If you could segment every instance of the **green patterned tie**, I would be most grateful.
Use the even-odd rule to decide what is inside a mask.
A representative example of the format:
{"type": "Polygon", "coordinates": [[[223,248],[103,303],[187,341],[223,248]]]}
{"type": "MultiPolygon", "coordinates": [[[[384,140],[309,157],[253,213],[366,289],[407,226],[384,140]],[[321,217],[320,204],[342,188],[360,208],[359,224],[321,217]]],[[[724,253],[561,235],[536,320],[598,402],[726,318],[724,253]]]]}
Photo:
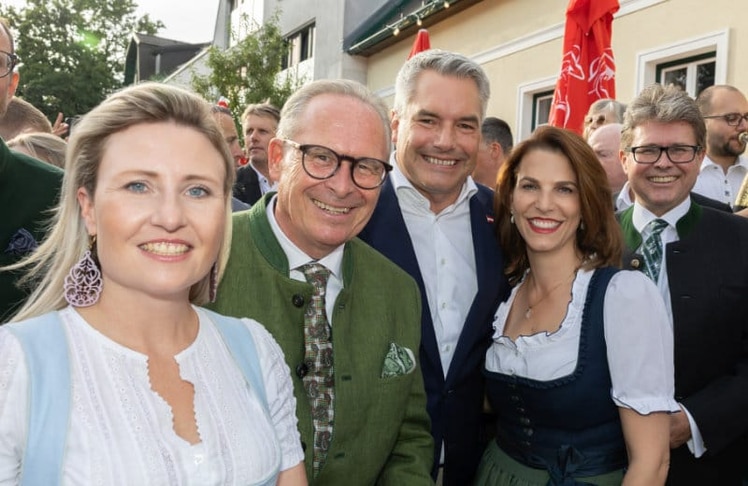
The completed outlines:
{"type": "Polygon", "coordinates": [[[304,320],[305,350],[305,363],[309,364],[309,371],[302,379],[311,409],[314,432],[313,465],[313,473],[315,478],[324,464],[332,437],[334,417],[334,387],[333,350],[331,338],[331,329],[326,315],[325,302],[326,286],[330,271],[320,264],[312,263],[300,267],[309,283],[314,286],[314,292],[306,311],[304,320]]]}
{"type": "Polygon", "coordinates": [[[642,248],[642,252],[644,259],[644,272],[653,282],[657,283],[659,278],[663,255],[663,246],[661,238],[661,233],[668,226],[667,222],[661,219],[655,219],[648,224],[649,231],[649,235],[644,242],[642,248]]]}

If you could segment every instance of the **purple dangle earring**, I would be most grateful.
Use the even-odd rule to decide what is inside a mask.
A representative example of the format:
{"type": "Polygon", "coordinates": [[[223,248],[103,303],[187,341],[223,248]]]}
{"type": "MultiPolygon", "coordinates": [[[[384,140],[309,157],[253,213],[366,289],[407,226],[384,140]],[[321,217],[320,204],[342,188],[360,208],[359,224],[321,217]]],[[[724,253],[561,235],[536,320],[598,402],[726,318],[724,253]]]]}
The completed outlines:
{"type": "Polygon", "coordinates": [[[215,303],[217,295],[218,279],[218,270],[217,263],[214,263],[212,267],[210,272],[209,287],[209,299],[210,303],[215,303]]]}
{"type": "Polygon", "coordinates": [[[102,281],[101,274],[94,256],[96,252],[96,235],[91,235],[89,242],[89,248],[77,264],[72,267],[64,280],[64,298],[72,307],[87,307],[93,305],[98,301],[102,288],[102,281]]]}

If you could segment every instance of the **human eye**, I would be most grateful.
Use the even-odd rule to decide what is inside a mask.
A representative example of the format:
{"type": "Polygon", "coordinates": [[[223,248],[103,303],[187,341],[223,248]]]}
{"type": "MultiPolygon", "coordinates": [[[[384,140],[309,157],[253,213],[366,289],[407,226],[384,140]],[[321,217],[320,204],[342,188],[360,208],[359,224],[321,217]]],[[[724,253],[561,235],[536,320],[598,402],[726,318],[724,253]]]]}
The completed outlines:
{"type": "Polygon", "coordinates": [[[562,185],[557,188],[557,189],[559,193],[564,194],[574,194],[576,191],[574,186],[568,185],[562,185]]]}
{"type": "Polygon", "coordinates": [[[210,190],[203,186],[197,185],[199,186],[193,186],[187,189],[187,195],[193,198],[203,198],[211,194],[210,190]]]}
{"type": "Polygon", "coordinates": [[[724,115],[724,118],[728,124],[737,125],[742,117],[740,114],[736,113],[732,113],[724,115]]]}
{"type": "Polygon", "coordinates": [[[124,187],[127,190],[134,193],[145,193],[148,188],[145,182],[139,181],[134,181],[126,184],[124,187]]]}
{"type": "Polygon", "coordinates": [[[523,181],[519,183],[519,188],[526,191],[531,191],[537,189],[537,185],[533,182],[527,181],[523,181]]]}
{"type": "Polygon", "coordinates": [[[474,124],[466,122],[460,122],[462,123],[458,123],[457,127],[461,130],[467,132],[472,132],[477,130],[477,126],[474,124]]]}
{"type": "Polygon", "coordinates": [[[692,150],[692,148],[688,146],[681,146],[675,145],[677,146],[670,146],[669,151],[670,155],[675,156],[683,156],[689,154],[692,150]]]}
{"type": "Polygon", "coordinates": [[[658,155],[660,151],[658,147],[648,146],[638,147],[634,148],[634,153],[641,156],[648,157],[652,157],[658,155]]]}
{"type": "Polygon", "coordinates": [[[384,168],[381,162],[373,159],[360,159],[356,164],[356,170],[367,175],[379,175],[383,172],[384,168]]]}
{"type": "Polygon", "coordinates": [[[417,117],[417,122],[423,125],[431,126],[436,124],[436,119],[432,117],[427,116],[423,116],[418,118],[417,117]]]}
{"type": "Polygon", "coordinates": [[[329,150],[322,147],[310,147],[306,152],[306,157],[311,160],[317,164],[322,165],[331,165],[336,163],[336,158],[334,154],[329,150]]]}

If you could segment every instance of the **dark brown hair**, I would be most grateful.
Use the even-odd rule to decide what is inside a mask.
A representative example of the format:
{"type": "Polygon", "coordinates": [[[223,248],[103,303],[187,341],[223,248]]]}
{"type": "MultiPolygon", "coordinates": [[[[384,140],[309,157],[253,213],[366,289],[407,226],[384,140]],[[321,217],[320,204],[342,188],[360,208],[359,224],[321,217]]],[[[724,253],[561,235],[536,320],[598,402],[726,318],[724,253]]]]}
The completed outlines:
{"type": "Polygon", "coordinates": [[[525,155],[536,150],[544,150],[560,154],[567,158],[577,178],[582,224],[576,234],[576,246],[584,257],[584,267],[589,269],[607,266],[620,266],[622,247],[622,236],[615,217],[610,186],[605,172],[591,148],[580,136],[570,131],[549,126],[544,126],[537,129],[530,138],[517,145],[501,168],[498,178],[497,193],[495,200],[496,233],[503,251],[506,263],[505,272],[512,285],[520,280],[529,266],[525,242],[510,219],[513,192],[517,183],[517,171],[525,155]]]}

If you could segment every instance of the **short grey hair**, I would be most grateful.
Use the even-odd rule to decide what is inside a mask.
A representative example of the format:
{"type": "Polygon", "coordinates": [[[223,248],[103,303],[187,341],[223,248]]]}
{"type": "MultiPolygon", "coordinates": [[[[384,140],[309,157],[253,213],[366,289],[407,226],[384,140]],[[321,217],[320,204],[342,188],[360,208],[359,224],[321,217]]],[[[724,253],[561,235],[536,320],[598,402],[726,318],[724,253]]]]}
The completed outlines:
{"type": "Polygon", "coordinates": [[[350,97],[358,100],[371,107],[377,114],[382,122],[386,139],[387,152],[391,151],[391,133],[390,122],[386,106],[380,98],[359,82],[341,79],[334,80],[320,80],[309,83],[298,90],[287,100],[281,112],[281,117],[276,133],[278,138],[294,138],[299,131],[303,128],[300,124],[300,119],[307,107],[314,98],[324,95],[338,95],[350,97]]]}
{"type": "Polygon", "coordinates": [[[441,75],[473,80],[478,88],[481,106],[481,121],[485,116],[487,105],[490,95],[490,82],[485,72],[481,66],[467,57],[457,53],[436,49],[432,49],[422,52],[409,59],[402,67],[397,75],[395,87],[394,110],[398,115],[402,116],[405,109],[412,99],[415,93],[417,80],[423,71],[433,71],[441,75]]]}

